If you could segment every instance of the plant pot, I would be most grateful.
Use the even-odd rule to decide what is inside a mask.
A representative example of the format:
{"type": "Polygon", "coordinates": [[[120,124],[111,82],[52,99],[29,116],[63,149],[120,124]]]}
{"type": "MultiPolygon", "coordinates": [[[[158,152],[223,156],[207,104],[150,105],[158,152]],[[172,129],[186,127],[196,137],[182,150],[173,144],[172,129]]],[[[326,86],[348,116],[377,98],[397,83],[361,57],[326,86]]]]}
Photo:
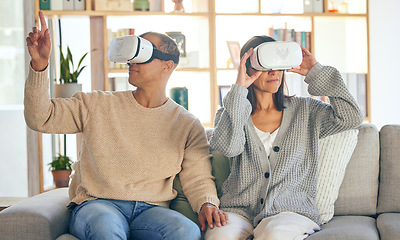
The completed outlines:
{"type": "Polygon", "coordinates": [[[54,181],[56,188],[68,187],[69,186],[69,182],[70,178],[69,177],[72,171],[70,170],[58,170],[56,171],[52,171],[54,181]]]}
{"type": "Polygon", "coordinates": [[[70,98],[72,97],[74,93],[81,91],[82,91],[82,84],[74,83],[66,83],[64,84],[56,84],[54,85],[55,89],[54,94],[57,99],[57,97],[62,98],[70,98]]]}

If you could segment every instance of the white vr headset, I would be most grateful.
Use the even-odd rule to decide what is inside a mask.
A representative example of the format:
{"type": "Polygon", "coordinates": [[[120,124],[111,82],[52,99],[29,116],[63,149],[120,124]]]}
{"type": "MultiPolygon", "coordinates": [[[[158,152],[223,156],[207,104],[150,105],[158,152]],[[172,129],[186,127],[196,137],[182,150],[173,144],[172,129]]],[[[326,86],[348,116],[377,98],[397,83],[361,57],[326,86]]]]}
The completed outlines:
{"type": "Polygon", "coordinates": [[[250,57],[250,64],[252,68],[259,71],[278,70],[282,70],[291,69],[297,67],[301,64],[303,58],[301,48],[299,44],[295,42],[285,42],[275,41],[273,42],[266,42],[261,44],[254,48],[254,53],[250,57]]]}
{"type": "Polygon", "coordinates": [[[128,63],[143,64],[151,62],[154,58],[166,61],[172,60],[175,64],[179,64],[179,55],[175,55],[162,52],[156,48],[154,44],[144,38],[133,35],[127,35],[129,36],[118,37],[113,39],[109,45],[108,56],[109,60],[116,63],[128,63]]]}

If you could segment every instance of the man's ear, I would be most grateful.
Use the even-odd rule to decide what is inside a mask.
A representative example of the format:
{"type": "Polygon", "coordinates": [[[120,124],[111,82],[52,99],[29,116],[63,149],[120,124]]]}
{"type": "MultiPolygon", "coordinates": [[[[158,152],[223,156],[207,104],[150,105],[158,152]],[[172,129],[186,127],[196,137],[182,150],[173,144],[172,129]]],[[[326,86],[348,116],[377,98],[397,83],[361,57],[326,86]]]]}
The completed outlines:
{"type": "Polygon", "coordinates": [[[174,69],[175,65],[173,61],[171,60],[167,61],[166,61],[164,65],[164,70],[170,71],[174,69]]]}

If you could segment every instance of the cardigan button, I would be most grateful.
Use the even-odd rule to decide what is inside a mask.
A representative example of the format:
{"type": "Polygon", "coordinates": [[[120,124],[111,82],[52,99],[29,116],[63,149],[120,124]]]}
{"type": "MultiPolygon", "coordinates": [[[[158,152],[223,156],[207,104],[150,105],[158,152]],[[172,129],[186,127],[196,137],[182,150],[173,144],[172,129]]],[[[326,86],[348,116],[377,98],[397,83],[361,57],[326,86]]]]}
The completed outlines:
{"type": "Polygon", "coordinates": [[[265,178],[269,178],[270,174],[269,172],[265,172],[265,175],[264,173],[265,178]]]}
{"type": "Polygon", "coordinates": [[[273,147],[273,151],[275,152],[279,152],[280,148],[278,146],[274,146],[276,147],[273,147]]]}
{"type": "Polygon", "coordinates": [[[262,197],[260,200],[261,205],[262,204],[264,203],[264,199],[262,197]]]}

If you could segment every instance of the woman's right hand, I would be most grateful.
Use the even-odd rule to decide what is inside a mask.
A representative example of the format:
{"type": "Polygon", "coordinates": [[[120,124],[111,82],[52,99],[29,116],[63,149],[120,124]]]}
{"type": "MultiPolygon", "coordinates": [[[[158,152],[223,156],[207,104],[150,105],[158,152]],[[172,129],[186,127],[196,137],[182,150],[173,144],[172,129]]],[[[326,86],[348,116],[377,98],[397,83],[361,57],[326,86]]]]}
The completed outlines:
{"type": "Polygon", "coordinates": [[[241,59],[240,64],[238,70],[238,74],[236,82],[236,84],[240,85],[246,88],[247,88],[260,76],[262,72],[261,71],[257,71],[251,76],[250,77],[247,73],[246,62],[249,57],[254,53],[253,48],[251,48],[245,53],[241,59]]]}
{"type": "Polygon", "coordinates": [[[40,25],[41,23],[41,30],[34,26],[32,33],[31,31],[26,39],[28,50],[31,57],[31,62],[32,68],[36,71],[40,71],[44,70],[47,66],[49,61],[51,50],[51,42],[49,34],[49,30],[45,21],[44,15],[42,11],[39,11],[40,25]]]}

